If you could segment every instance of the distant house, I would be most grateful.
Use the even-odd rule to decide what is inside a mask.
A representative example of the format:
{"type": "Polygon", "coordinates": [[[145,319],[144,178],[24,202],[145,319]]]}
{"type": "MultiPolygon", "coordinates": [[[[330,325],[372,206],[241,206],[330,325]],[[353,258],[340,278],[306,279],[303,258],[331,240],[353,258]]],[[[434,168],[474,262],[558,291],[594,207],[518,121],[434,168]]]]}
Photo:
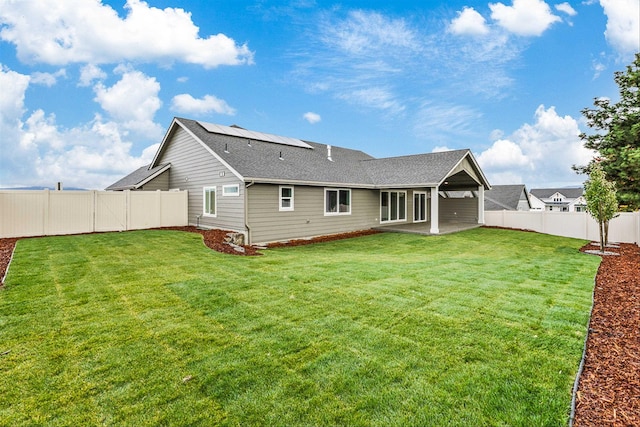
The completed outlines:
{"type": "Polygon", "coordinates": [[[530,192],[532,210],[541,210],[559,212],[586,212],[586,201],[584,197],[584,190],[581,186],[576,188],[558,188],[532,189],[530,192]]]}
{"type": "Polygon", "coordinates": [[[484,192],[491,187],[469,149],[377,159],[361,151],[247,130],[236,126],[224,126],[181,118],[174,118],[151,164],[134,172],[108,187],[107,190],[187,190],[189,224],[203,227],[226,229],[244,233],[249,243],[260,243],[354,231],[388,225],[423,223],[425,230],[433,234],[439,233],[439,223],[448,221],[484,223],[484,192]],[[472,197],[447,197],[449,191],[468,192],[472,197]]]}
{"type": "Polygon", "coordinates": [[[507,210],[516,211],[527,211],[531,210],[531,204],[527,190],[525,185],[521,184],[516,185],[493,185],[490,190],[485,191],[485,211],[492,211],[507,210]]]}

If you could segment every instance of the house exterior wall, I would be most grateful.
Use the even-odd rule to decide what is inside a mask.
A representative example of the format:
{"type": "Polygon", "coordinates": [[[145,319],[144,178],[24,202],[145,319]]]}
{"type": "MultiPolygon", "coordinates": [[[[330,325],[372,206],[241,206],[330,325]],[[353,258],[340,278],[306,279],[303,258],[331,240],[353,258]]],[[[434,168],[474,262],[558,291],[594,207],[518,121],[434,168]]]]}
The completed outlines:
{"type": "Polygon", "coordinates": [[[516,210],[519,211],[529,211],[530,209],[529,203],[526,196],[526,195],[523,189],[520,195],[520,196],[516,210]]]}
{"type": "Polygon", "coordinates": [[[146,191],[155,191],[157,190],[166,191],[170,189],[170,169],[169,169],[153,179],[141,187],[141,190],[146,191]]]}
{"type": "Polygon", "coordinates": [[[159,163],[171,163],[169,178],[169,189],[188,190],[188,221],[190,225],[200,225],[205,227],[226,229],[244,232],[244,183],[181,127],[177,126],[171,138],[165,145],[166,147],[158,160],[159,163]],[[203,205],[203,191],[204,187],[216,187],[216,217],[204,216],[203,205]],[[223,187],[227,185],[238,185],[239,189],[238,196],[223,196],[223,187]]]}
{"type": "Polygon", "coordinates": [[[248,223],[250,227],[250,235],[251,243],[268,242],[332,234],[367,229],[379,225],[379,190],[351,189],[351,215],[325,215],[324,209],[325,195],[325,189],[334,187],[294,186],[294,211],[279,211],[279,185],[265,184],[254,184],[247,189],[248,209],[248,223]]]}
{"type": "Polygon", "coordinates": [[[472,198],[445,198],[439,197],[439,215],[440,221],[453,222],[463,222],[478,223],[478,199],[474,197],[472,198]]]}

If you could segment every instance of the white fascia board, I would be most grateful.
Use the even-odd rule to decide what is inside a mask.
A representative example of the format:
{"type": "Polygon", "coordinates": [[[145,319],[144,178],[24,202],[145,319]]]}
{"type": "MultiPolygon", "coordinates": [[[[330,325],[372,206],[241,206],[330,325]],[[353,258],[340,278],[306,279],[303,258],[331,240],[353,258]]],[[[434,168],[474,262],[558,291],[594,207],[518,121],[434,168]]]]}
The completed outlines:
{"type": "Polygon", "coordinates": [[[476,169],[479,174],[481,179],[483,182],[477,184],[483,184],[481,185],[488,187],[485,189],[490,190],[491,186],[488,181],[482,170],[475,159],[470,150],[468,150],[461,158],[449,171],[438,184],[438,186],[442,185],[447,179],[450,175],[452,171],[458,167],[465,159],[465,158],[469,157],[473,165],[476,169]]]}
{"type": "Polygon", "coordinates": [[[149,166],[149,170],[156,166],[160,153],[163,151],[164,147],[167,142],[176,122],[178,122],[177,121],[175,117],[166,132],[160,145],[157,150],[151,163],[149,166]]]}
{"type": "Polygon", "coordinates": [[[237,177],[240,181],[245,182],[245,178],[208,146],[202,141],[177,119],[174,119],[174,122],[182,128],[196,141],[215,158],[237,177]]]}
{"type": "Polygon", "coordinates": [[[158,176],[167,170],[171,168],[171,163],[167,163],[166,165],[154,173],[135,185],[136,186],[132,186],[137,189],[138,188],[144,185],[158,176]]]}

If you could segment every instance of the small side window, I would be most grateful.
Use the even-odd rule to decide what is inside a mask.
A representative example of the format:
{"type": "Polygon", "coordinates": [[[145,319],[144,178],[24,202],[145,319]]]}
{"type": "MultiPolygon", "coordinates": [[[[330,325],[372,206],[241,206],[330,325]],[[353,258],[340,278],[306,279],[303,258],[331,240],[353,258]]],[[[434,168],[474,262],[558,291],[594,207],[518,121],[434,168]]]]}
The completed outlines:
{"type": "Polygon", "coordinates": [[[239,185],[235,184],[237,185],[227,185],[223,186],[223,191],[222,193],[224,197],[229,196],[239,196],[239,185]]]}
{"type": "Polygon", "coordinates": [[[203,214],[207,216],[216,216],[216,187],[203,187],[203,214]]]}
{"type": "Polygon", "coordinates": [[[279,191],[279,211],[294,211],[294,188],[286,186],[280,186],[279,191]]]}

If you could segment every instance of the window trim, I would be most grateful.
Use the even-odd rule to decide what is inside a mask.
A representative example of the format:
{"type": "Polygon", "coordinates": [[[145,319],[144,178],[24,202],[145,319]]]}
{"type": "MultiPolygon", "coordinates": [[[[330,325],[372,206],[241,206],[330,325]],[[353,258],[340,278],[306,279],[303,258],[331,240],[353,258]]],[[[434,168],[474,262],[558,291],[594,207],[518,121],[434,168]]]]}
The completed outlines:
{"type": "Polygon", "coordinates": [[[240,195],[240,188],[239,184],[233,184],[231,185],[224,185],[222,188],[222,196],[225,197],[239,197],[240,195]],[[232,193],[228,193],[227,190],[231,188],[235,188],[237,192],[232,193]]]}
{"type": "Polygon", "coordinates": [[[380,222],[385,224],[390,223],[407,222],[407,209],[408,199],[406,190],[381,190],[380,193],[379,206],[380,218],[380,222]],[[382,202],[383,193],[387,193],[388,195],[387,199],[388,203],[387,210],[388,208],[387,216],[389,219],[383,221],[382,202]],[[391,193],[396,193],[396,213],[398,217],[397,219],[391,219],[392,208],[391,203],[392,200],[391,193]],[[399,218],[400,210],[400,199],[399,194],[404,194],[404,218],[399,218]]]}
{"type": "Polygon", "coordinates": [[[324,188],[324,216],[332,216],[351,215],[352,209],[352,192],[350,188],[324,188]],[[327,200],[327,192],[336,192],[337,194],[338,203],[337,208],[338,212],[332,212],[328,211],[327,200]],[[347,212],[340,212],[339,210],[340,192],[344,191],[348,193],[348,197],[349,201],[348,208],[349,208],[347,212]]]}
{"type": "Polygon", "coordinates": [[[286,186],[283,185],[279,186],[279,211],[294,211],[294,186],[286,186]],[[282,190],[284,189],[290,189],[291,191],[291,196],[289,197],[283,197],[282,194],[282,190]],[[282,203],[284,199],[290,199],[290,206],[284,208],[283,203],[282,203]]]}
{"type": "Polygon", "coordinates": [[[429,218],[429,212],[428,205],[429,207],[428,199],[429,201],[428,192],[426,191],[413,191],[413,222],[416,223],[423,223],[428,222],[429,218]],[[416,200],[416,196],[421,196],[419,195],[424,195],[425,200],[424,209],[424,215],[425,219],[424,220],[420,220],[416,219],[416,206],[415,208],[416,200]]]}
{"type": "Polygon", "coordinates": [[[203,204],[202,210],[203,212],[203,216],[210,217],[217,217],[217,190],[216,186],[207,186],[203,188],[203,200],[202,198],[203,204]],[[207,192],[213,191],[214,208],[214,212],[212,213],[207,212],[207,192]]]}

